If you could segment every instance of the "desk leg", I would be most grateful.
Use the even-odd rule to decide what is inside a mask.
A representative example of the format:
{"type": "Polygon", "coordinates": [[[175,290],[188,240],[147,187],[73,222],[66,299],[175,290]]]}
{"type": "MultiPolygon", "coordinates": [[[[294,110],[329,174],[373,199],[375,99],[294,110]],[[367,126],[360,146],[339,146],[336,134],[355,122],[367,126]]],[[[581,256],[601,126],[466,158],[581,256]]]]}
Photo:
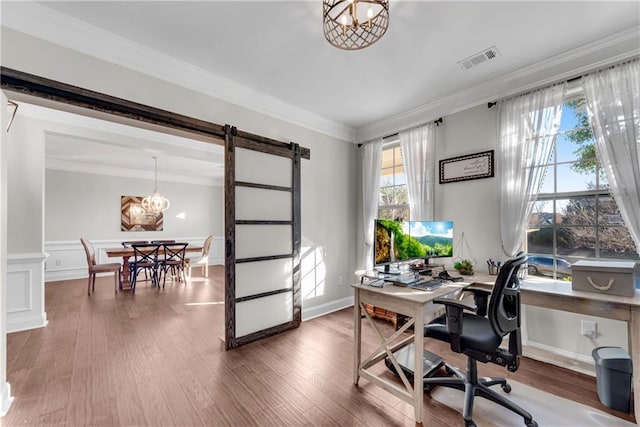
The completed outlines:
{"type": "Polygon", "coordinates": [[[122,289],[126,290],[130,290],[131,288],[130,274],[129,261],[130,256],[123,256],[122,274],[122,278],[121,282],[122,286],[122,289]]]}
{"type": "Polygon", "coordinates": [[[361,360],[361,316],[360,293],[359,289],[355,288],[354,291],[354,351],[353,360],[354,362],[353,383],[358,386],[359,376],[359,372],[361,360]]]}
{"type": "Polygon", "coordinates": [[[424,402],[423,391],[424,384],[423,381],[423,366],[424,332],[424,306],[420,305],[416,310],[414,316],[415,321],[414,326],[414,348],[415,352],[414,357],[414,406],[416,425],[423,425],[423,400],[424,402]]]}
{"type": "Polygon", "coordinates": [[[633,375],[632,375],[634,399],[634,412],[636,424],[640,425],[640,308],[636,307],[631,309],[631,318],[628,325],[629,341],[629,349],[632,359],[633,375]]]}

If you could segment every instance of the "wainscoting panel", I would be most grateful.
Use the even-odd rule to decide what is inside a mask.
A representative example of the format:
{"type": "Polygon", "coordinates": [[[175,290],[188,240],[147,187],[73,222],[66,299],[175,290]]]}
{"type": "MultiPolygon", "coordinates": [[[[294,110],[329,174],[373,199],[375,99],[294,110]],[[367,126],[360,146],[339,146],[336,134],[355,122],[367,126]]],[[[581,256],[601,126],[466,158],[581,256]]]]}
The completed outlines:
{"type": "Polygon", "coordinates": [[[47,253],[26,253],[24,254],[8,254],[7,259],[7,333],[22,331],[46,326],[47,320],[44,303],[44,263],[47,258],[47,253]]]}
{"type": "Polygon", "coordinates": [[[9,271],[7,275],[7,279],[10,284],[7,290],[7,300],[12,302],[11,303],[7,310],[7,313],[14,313],[28,311],[32,310],[32,294],[31,290],[32,278],[31,270],[25,269],[26,270],[14,271],[9,271]]]}
{"type": "MultiPolygon", "coordinates": [[[[45,241],[45,250],[49,255],[45,267],[45,282],[84,278],[88,277],[86,256],[79,239],[75,241],[45,241]]],[[[96,252],[96,263],[103,263],[122,262],[122,258],[108,258],[104,249],[110,248],[121,247],[121,240],[108,240],[91,240],[96,252]]],[[[214,237],[209,254],[209,265],[224,265],[224,237],[214,237]]],[[[207,237],[189,237],[191,238],[163,236],[162,239],[171,239],[196,245],[202,245],[207,237]]],[[[199,258],[199,253],[187,253],[188,258],[199,258]]],[[[103,273],[108,276],[113,273],[103,273]]]]}

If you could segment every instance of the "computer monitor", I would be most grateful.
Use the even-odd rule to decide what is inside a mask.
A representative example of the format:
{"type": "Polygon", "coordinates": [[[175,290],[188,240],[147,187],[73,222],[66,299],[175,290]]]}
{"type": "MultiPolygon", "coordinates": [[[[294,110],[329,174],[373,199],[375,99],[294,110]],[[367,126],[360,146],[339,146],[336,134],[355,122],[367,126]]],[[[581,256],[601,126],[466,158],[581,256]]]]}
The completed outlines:
{"type": "Polygon", "coordinates": [[[434,258],[453,257],[453,221],[411,221],[409,230],[412,244],[418,246],[412,252],[418,255],[419,258],[424,258],[425,263],[429,264],[429,259],[434,258]]]}
{"type": "Polygon", "coordinates": [[[374,267],[384,266],[384,273],[397,273],[398,271],[391,270],[389,266],[394,263],[400,263],[419,259],[423,259],[427,263],[430,258],[449,257],[453,256],[453,221],[405,221],[378,219],[375,221],[374,238],[374,267]]]}
{"type": "Polygon", "coordinates": [[[396,220],[376,219],[374,229],[374,266],[379,267],[384,266],[384,273],[397,273],[400,271],[391,270],[389,265],[403,261],[406,257],[403,250],[409,237],[409,226],[408,222],[396,220]]]}

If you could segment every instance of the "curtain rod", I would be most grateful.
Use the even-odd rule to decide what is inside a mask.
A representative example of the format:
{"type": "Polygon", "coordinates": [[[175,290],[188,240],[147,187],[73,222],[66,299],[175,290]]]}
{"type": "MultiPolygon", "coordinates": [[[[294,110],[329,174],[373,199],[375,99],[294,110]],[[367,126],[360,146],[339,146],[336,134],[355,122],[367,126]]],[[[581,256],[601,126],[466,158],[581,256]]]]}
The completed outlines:
{"type": "MultiPolygon", "coordinates": [[[[400,132],[402,132],[420,127],[425,125],[429,123],[430,122],[425,122],[427,123],[420,124],[416,126],[408,128],[398,132],[382,137],[383,140],[391,138],[399,135],[400,132]]],[[[437,126],[444,123],[443,122],[443,118],[441,117],[431,122],[437,126]]],[[[357,146],[360,147],[365,144],[367,144],[373,141],[373,140],[365,142],[361,143],[358,143],[357,146]]]]}
{"type": "MultiPolygon", "coordinates": [[[[571,83],[577,81],[590,74],[602,71],[607,69],[611,69],[640,59],[640,56],[636,56],[625,60],[621,62],[607,66],[593,69],[582,73],[576,76],[566,79],[562,79],[553,83],[547,84],[534,88],[512,95],[510,95],[501,99],[502,100],[509,98],[523,95],[528,94],[537,90],[547,87],[563,83],[571,83]]],[[[499,101],[491,101],[493,102],[488,102],[487,106],[489,109],[496,105],[499,101]]]]}

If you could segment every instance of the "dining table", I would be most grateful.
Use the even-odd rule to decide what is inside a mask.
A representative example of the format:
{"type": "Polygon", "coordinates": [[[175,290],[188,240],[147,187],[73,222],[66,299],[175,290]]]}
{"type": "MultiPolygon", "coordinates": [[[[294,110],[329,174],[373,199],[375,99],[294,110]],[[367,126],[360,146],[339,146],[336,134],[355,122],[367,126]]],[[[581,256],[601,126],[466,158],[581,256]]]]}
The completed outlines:
{"type": "MultiPolygon", "coordinates": [[[[131,247],[118,247],[116,248],[107,248],[105,251],[108,257],[122,257],[123,262],[122,266],[121,287],[122,290],[131,290],[131,275],[129,258],[134,256],[134,249],[131,247]]],[[[204,247],[200,245],[193,245],[189,244],[186,248],[186,252],[191,253],[196,252],[201,253],[204,247]]],[[[164,249],[161,245],[160,253],[163,254],[164,249]]]]}

